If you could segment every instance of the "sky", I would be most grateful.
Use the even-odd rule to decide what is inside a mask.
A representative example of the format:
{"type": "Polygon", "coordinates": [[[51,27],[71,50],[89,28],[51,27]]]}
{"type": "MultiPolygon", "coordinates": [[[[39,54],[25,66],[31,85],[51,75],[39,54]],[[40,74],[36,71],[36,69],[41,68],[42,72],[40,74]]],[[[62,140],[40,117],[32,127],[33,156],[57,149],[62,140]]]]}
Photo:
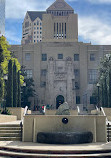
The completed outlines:
{"type": "MultiPolygon", "coordinates": [[[[111,0],[66,0],[67,3],[73,8],[74,8],[74,12],[78,14],[78,26],[79,42],[89,43],[90,42],[95,45],[111,45],[111,0]]],[[[5,30],[5,34],[9,44],[21,44],[22,34],[22,25],[25,15],[27,11],[44,11],[56,0],[6,0],[6,13],[5,30]]]]}

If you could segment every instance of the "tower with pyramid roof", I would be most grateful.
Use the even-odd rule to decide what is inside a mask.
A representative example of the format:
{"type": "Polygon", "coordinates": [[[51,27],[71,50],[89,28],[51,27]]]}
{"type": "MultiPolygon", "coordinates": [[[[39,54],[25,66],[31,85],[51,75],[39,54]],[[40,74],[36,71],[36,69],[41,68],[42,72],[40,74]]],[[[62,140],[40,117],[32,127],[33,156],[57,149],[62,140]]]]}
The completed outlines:
{"type": "Polygon", "coordinates": [[[52,42],[71,42],[77,42],[78,40],[78,19],[77,14],[74,13],[74,9],[70,6],[63,0],[56,0],[48,9],[47,7],[46,14],[43,14],[43,26],[42,37],[43,41],[52,42]]]}

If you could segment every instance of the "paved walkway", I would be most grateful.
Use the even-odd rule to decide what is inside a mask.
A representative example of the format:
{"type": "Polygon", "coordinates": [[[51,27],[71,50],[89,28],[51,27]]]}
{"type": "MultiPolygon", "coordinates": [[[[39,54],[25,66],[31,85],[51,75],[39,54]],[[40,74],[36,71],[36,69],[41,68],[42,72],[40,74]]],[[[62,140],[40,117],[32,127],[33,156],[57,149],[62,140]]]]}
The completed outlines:
{"type": "Polygon", "coordinates": [[[0,146],[3,147],[3,146],[8,147],[15,148],[28,149],[35,150],[33,149],[38,150],[50,150],[48,149],[53,150],[103,150],[110,149],[111,151],[111,142],[107,143],[90,143],[86,144],[74,145],[63,145],[43,144],[37,143],[27,142],[11,141],[0,141],[0,146]]]}

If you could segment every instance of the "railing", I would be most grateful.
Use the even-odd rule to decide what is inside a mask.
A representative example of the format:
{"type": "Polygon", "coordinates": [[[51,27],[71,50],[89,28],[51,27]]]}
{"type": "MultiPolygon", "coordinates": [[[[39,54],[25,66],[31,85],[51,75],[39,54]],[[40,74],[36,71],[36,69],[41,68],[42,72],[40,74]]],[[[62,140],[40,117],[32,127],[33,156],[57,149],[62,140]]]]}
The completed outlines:
{"type": "Polygon", "coordinates": [[[79,106],[77,106],[78,116],[80,114],[80,110],[79,106]]]}
{"type": "Polygon", "coordinates": [[[23,118],[22,119],[20,123],[21,131],[21,140],[22,142],[22,137],[23,125],[23,121],[24,117],[27,113],[28,109],[28,106],[26,106],[24,110],[23,118]]]}
{"type": "MultiPolygon", "coordinates": [[[[106,116],[105,112],[104,111],[103,107],[100,107],[100,110],[103,114],[103,116],[106,116]]],[[[106,119],[106,124],[108,124],[108,121],[107,116],[106,119]]]]}
{"type": "MultiPolygon", "coordinates": [[[[107,117],[106,117],[106,121],[107,129],[107,140],[109,143],[110,139],[110,125],[108,120],[107,117]]],[[[103,107],[100,107],[100,111],[102,112],[103,116],[106,116],[105,111],[104,111],[103,107]]]]}

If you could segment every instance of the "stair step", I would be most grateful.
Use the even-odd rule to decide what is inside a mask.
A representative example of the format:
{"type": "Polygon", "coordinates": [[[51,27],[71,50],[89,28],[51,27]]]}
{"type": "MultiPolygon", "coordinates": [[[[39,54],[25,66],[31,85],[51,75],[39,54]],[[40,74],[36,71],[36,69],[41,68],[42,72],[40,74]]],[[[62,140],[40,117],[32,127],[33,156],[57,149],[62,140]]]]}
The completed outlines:
{"type": "Polygon", "coordinates": [[[0,124],[0,127],[20,127],[20,124],[0,124]]]}
{"type": "Polygon", "coordinates": [[[21,135],[21,133],[0,133],[0,137],[20,137],[21,135]]]}
{"type": "Polygon", "coordinates": [[[33,153],[27,153],[23,152],[25,153],[21,152],[23,153],[8,151],[4,150],[0,150],[0,156],[10,156],[16,158],[14,157],[25,158],[23,157],[27,158],[25,157],[30,158],[84,158],[82,157],[87,158],[95,158],[97,157],[102,158],[106,158],[104,157],[108,158],[111,158],[111,153],[94,154],[47,154],[49,153],[45,154],[39,154],[35,153],[37,154],[33,153]]]}
{"type": "Polygon", "coordinates": [[[21,130],[15,130],[9,129],[11,130],[0,130],[0,133],[21,133],[21,130]]]}
{"type": "Polygon", "coordinates": [[[0,137],[0,141],[21,141],[21,137],[0,137]]]}
{"type": "Polygon", "coordinates": [[[9,129],[14,130],[21,130],[21,128],[19,127],[0,127],[0,130],[11,130],[9,129]]]}

